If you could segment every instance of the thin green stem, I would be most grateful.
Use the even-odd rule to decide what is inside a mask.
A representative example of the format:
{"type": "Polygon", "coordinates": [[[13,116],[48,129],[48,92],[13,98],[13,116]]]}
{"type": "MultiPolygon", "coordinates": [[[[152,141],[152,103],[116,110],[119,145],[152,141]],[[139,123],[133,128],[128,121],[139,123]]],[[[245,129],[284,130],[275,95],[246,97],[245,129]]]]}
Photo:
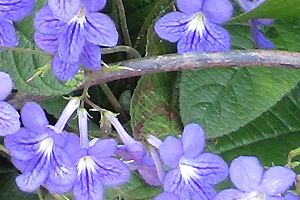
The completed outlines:
{"type": "Polygon", "coordinates": [[[6,153],[4,154],[9,154],[8,150],[3,146],[5,145],[0,144],[0,151],[6,153]]]}
{"type": "Polygon", "coordinates": [[[129,46],[132,46],[131,40],[130,38],[128,29],[127,24],[125,12],[124,6],[122,0],[116,0],[118,11],[120,19],[120,23],[124,39],[124,43],[129,46]]]}
{"type": "Polygon", "coordinates": [[[118,46],[117,46],[109,48],[103,48],[102,51],[103,54],[108,54],[120,52],[125,52],[129,54],[132,58],[141,58],[141,55],[140,54],[136,49],[129,46],[126,46],[120,45],[118,46]]]}
{"type": "Polygon", "coordinates": [[[44,200],[44,198],[42,194],[42,191],[40,190],[38,190],[38,194],[37,192],[39,200],[44,200]]]}
{"type": "Polygon", "coordinates": [[[125,112],[115,96],[114,95],[110,88],[109,87],[106,83],[104,83],[100,85],[101,88],[104,93],[116,111],[120,113],[120,115],[124,118],[122,119],[128,120],[126,116],[125,112]]]}

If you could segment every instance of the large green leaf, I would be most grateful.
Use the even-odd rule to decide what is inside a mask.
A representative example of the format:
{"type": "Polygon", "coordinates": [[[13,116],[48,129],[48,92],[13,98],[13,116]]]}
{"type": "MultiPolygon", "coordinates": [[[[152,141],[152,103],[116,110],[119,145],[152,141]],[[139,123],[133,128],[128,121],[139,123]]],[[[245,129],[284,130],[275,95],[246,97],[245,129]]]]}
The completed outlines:
{"type": "Polygon", "coordinates": [[[264,3],[255,9],[247,13],[242,14],[234,18],[233,17],[233,21],[246,21],[250,19],[268,18],[277,19],[287,19],[291,20],[292,19],[299,18],[300,7],[300,3],[299,0],[266,0],[264,3]]]}
{"type": "Polygon", "coordinates": [[[285,164],[289,151],[299,146],[300,146],[299,136],[300,132],[300,83],[298,87],[267,111],[257,118],[238,130],[221,137],[214,139],[209,146],[209,149],[215,152],[222,153],[228,161],[239,155],[257,155],[264,163],[264,164],[269,166],[273,163],[278,164],[285,164]]]}
{"type": "Polygon", "coordinates": [[[197,122],[206,128],[208,138],[213,138],[228,134],[253,120],[272,106],[294,87],[300,79],[300,70],[274,69],[233,68],[225,69],[212,69],[196,71],[191,71],[183,72],[180,87],[180,106],[182,121],[186,124],[192,122],[197,122]]]}

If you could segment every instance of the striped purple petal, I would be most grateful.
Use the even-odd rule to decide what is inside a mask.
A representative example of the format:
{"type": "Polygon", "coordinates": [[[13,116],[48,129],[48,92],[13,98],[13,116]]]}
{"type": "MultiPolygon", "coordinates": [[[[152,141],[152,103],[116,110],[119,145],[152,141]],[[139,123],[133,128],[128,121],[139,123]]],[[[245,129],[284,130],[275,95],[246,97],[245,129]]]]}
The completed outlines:
{"type": "Polygon", "coordinates": [[[4,136],[12,134],[18,131],[20,127],[19,115],[17,111],[9,104],[3,101],[0,101],[0,136],[4,136]]]}
{"type": "Polygon", "coordinates": [[[109,46],[114,46],[117,44],[118,40],[118,33],[116,29],[116,27],[114,23],[110,17],[104,14],[94,12],[96,13],[87,13],[86,20],[85,29],[86,33],[85,34],[85,38],[88,42],[102,46],[111,47],[109,46]]]}
{"type": "Polygon", "coordinates": [[[13,83],[11,78],[10,78],[9,74],[0,71],[0,101],[4,100],[11,92],[13,87],[13,83]]]}
{"type": "Polygon", "coordinates": [[[72,79],[78,72],[80,68],[79,63],[71,64],[69,64],[63,61],[59,58],[58,54],[55,54],[52,60],[52,66],[53,72],[56,78],[62,81],[66,81],[72,79]]]}
{"type": "Polygon", "coordinates": [[[88,69],[93,70],[97,70],[101,69],[101,50],[99,46],[97,45],[92,44],[88,42],[86,42],[85,47],[84,45],[83,50],[80,56],[80,63],[85,67],[88,69]]]}
{"type": "Polygon", "coordinates": [[[33,10],[35,2],[35,0],[1,0],[0,5],[0,19],[7,19],[13,21],[17,21],[22,19],[30,14],[33,10]]]}
{"type": "Polygon", "coordinates": [[[13,47],[17,46],[19,42],[19,40],[14,27],[11,21],[5,20],[4,18],[4,20],[0,18],[0,46],[13,47]]]}
{"type": "Polygon", "coordinates": [[[75,16],[79,11],[81,7],[81,1],[79,0],[48,0],[48,5],[51,10],[52,10],[53,14],[56,18],[60,19],[65,22],[67,22],[75,16]]]}

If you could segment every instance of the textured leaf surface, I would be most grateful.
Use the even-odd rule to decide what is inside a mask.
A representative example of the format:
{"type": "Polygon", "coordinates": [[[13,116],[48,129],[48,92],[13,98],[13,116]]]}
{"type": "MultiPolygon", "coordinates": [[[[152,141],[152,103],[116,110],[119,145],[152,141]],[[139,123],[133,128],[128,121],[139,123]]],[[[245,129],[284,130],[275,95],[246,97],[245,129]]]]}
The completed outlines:
{"type": "MultiPolygon", "coordinates": [[[[154,74],[142,76],[134,92],[131,104],[131,123],[134,135],[140,139],[143,135],[152,134],[160,137],[164,137],[171,134],[175,134],[180,132],[180,121],[178,115],[176,104],[178,96],[176,94],[176,87],[177,73],[164,73],[160,74],[154,74]]],[[[165,53],[172,52],[172,47],[158,38],[153,29],[153,25],[148,29],[147,46],[146,53],[148,56],[164,54],[165,53]]]]}
{"type": "Polygon", "coordinates": [[[300,7],[300,3],[299,0],[266,0],[263,4],[250,12],[242,14],[241,15],[234,18],[233,17],[233,21],[246,21],[250,19],[268,18],[277,19],[287,19],[291,20],[292,19],[299,18],[300,7]]]}
{"type": "Polygon", "coordinates": [[[300,122],[300,84],[298,87],[289,94],[284,97],[270,109],[257,118],[238,130],[227,135],[214,139],[209,146],[209,149],[215,152],[222,153],[228,161],[239,155],[257,155],[263,161],[265,165],[270,166],[272,163],[285,165],[289,151],[299,146],[300,122]]]}
{"type": "Polygon", "coordinates": [[[208,138],[215,138],[229,133],[248,123],[270,108],[288,92],[295,87],[300,78],[300,70],[272,69],[228,68],[226,69],[217,69],[183,72],[180,87],[180,108],[182,120],[184,124],[192,122],[197,122],[203,125],[206,129],[208,138]]]}

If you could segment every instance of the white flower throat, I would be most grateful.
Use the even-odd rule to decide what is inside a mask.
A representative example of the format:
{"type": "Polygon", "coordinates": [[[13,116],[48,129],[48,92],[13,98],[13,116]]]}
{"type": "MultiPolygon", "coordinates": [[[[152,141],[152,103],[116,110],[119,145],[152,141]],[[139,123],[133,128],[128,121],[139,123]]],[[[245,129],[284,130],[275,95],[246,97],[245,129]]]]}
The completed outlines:
{"type": "Polygon", "coordinates": [[[266,195],[264,193],[256,191],[252,191],[254,192],[247,193],[241,198],[238,199],[240,200],[266,200],[266,195]]]}
{"type": "Polygon", "coordinates": [[[205,17],[204,13],[200,12],[200,13],[195,14],[192,19],[187,25],[188,31],[197,31],[195,32],[199,33],[200,37],[202,37],[204,33],[205,29],[205,17]]]}
{"type": "Polygon", "coordinates": [[[51,154],[52,154],[54,142],[52,138],[50,137],[47,138],[43,140],[39,143],[39,147],[38,152],[42,152],[46,157],[47,155],[47,158],[50,158],[51,154]]]}
{"type": "Polygon", "coordinates": [[[86,157],[82,157],[79,161],[77,165],[78,172],[78,176],[79,175],[86,170],[90,172],[95,173],[96,171],[96,166],[97,166],[95,162],[91,156],[84,156],[86,157]]]}

